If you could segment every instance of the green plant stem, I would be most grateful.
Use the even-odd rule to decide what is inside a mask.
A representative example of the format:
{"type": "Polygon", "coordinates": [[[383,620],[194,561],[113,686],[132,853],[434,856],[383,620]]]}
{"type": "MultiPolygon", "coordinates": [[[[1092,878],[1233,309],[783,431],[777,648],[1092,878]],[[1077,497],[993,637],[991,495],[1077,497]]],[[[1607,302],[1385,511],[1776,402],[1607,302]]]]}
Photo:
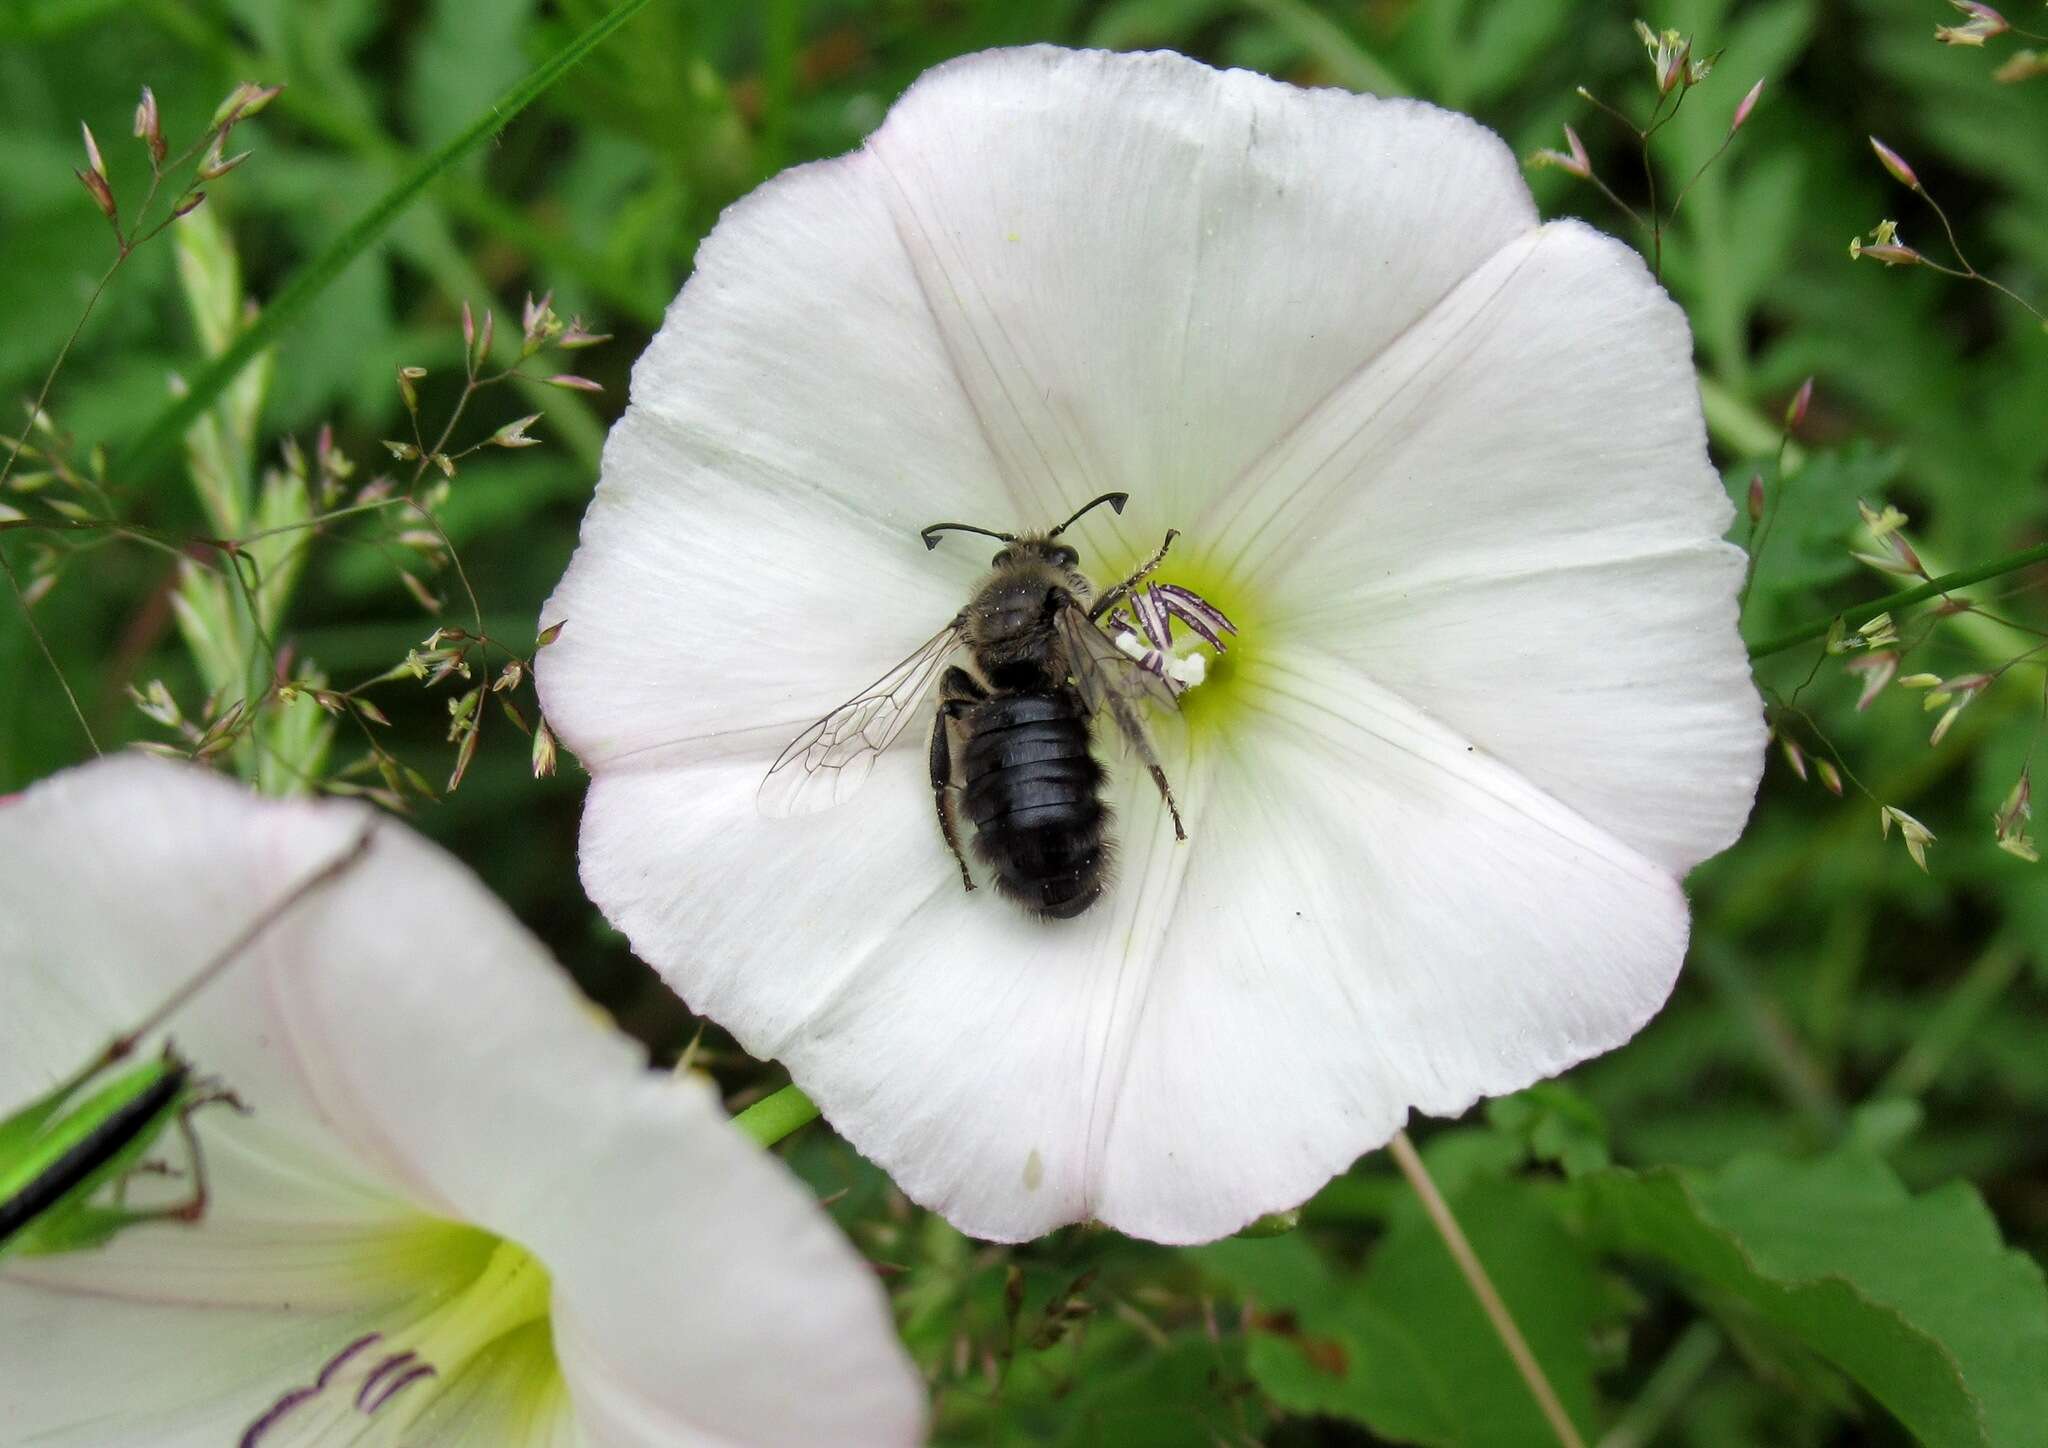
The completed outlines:
{"type": "Polygon", "coordinates": [[[1585,1448],[1584,1442],[1488,1275],[1405,1131],[1397,1131],[1388,1145],[1389,1152],[1415,1192],[1431,1222],[1484,1311],[1560,1444],[1567,1448],[1585,1448]]]}
{"type": "Polygon", "coordinates": [[[1833,1140],[1841,1133],[1845,1111],[1828,1075],[1764,990],[1759,987],[1741,956],[1714,937],[1697,940],[1691,957],[1756,1045],[1758,1052],[1786,1100],[1805,1116],[1819,1141],[1833,1140]]]}
{"type": "Polygon", "coordinates": [[[458,134],[425,157],[338,238],[300,270],[248,327],[191,383],[189,391],[158,415],[118,459],[117,470],[133,473],[171,448],[249,362],[275,341],[279,334],[442,173],[549,89],[588,54],[646,6],[650,0],[623,1],[493,103],[458,134]]]}
{"type": "Polygon", "coordinates": [[[1902,1098],[1917,1099],[1933,1084],[1950,1058],[2011,985],[2028,955],[2013,938],[1998,937],[1936,1007],[1903,1055],[1871,1093],[1870,1099],[1902,1098]]]}
{"type": "Polygon", "coordinates": [[[1866,623],[1875,615],[1916,604],[2038,563],[2048,562],[2048,544],[2042,544],[1978,565],[1944,574],[1924,583],[1827,616],[1750,647],[1749,658],[1758,660],[1825,636],[1836,621],[1854,613],[1866,623]]]}
{"type": "Polygon", "coordinates": [[[798,1087],[790,1084],[741,1111],[732,1118],[732,1124],[765,1147],[773,1145],[819,1116],[819,1109],[798,1087]]]}
{"type": "Polygon", "coordinates": [[[1700,1381],[1718,1359],[1725,1341],[1721,1332],[1712,1322],[1697,1319],[1683,1332],[1652,1373],[1640,1394],[1599,1442],[1597,1448],[1641,1448],[1653,1442],[1682,1407],[1700,1381]]]}

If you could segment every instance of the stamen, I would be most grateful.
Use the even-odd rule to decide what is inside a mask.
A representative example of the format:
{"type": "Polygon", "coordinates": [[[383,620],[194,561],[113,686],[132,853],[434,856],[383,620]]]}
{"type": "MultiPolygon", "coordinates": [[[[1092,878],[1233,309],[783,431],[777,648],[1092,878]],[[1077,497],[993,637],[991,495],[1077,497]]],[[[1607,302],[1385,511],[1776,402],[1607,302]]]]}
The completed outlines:
{"type": "Polygon", "coordinates": [[[1175,696],[1207,679],[1207,657],[1199,652],[1179,656],[1172,651],[1172,622],[1177,618],[1220,654],[1228,650],[1224,635],[1236,636],[1238,629],[1223,612],[1194,591],[1176,585],[1155,583],[1129,594],[1130,615],[1118,607],[1107,616],[1112,639],[1117,648],[1166,684],[1175,696]]]}
{"type": "Polygon", "coordinates": [[[380,1339],[381,1334],[373,1331],[358,1338],[343,1348],[322,1368],[313,1386],[316,1391],[323,1390],[328,1386],[333,1378],[347,1363],[350,1359],[380,1339]]]}
{"type": "Polygon", "coordinates": [[[380,1339],[381,1333],[371,1332],[361,1336],[344,1346],[325,1363],[312,1384],[287,1391],[247,1428],[238,1441],[238,1448],[257,1448],[262,1438],[280,1421],[295,1409],[321,1394],[352,1359],[380,1339]]]}
{"type": "Polygon", "coordinates": [[[407,1387],[419,1379],[436,1375],[436,1369],[429,1364],[419,1363],[409,1368],[392,1381],[380,1395],[362,1410],[368,1415],[374,1415],[407,1387]]]}
{"type": "Polygon", "coordinates": [[[387,1357],[365,1380],[356,1394],[355,1407],[367,1414],[375,1411],[368,1401],[386,1375],[416,1360],[417,1354],[410,1350],[387,1357]]]}
{"type": "Polygon", "coordinates": [[[1237,628],[1222,611],[1191,590],[1173,584],[1153,584],[1151,590],[1164,610],[1179,618],[1220,652],[1227,648],[1220,634],[1237,635],[1237,628]]]}
{"type": "Polygon", "coordinates": [[[1132,608],[1146,636],[1161,651],[1171,649],[1171,619],[1161,602],[1157,584],[1131,595],[1132,608]]]}
{"type": "Polygon", "coordinates": [[[287,1414],[305,1401],[318,1395],[320,1389],[316,1386],[308,1386],[289,1391],[282,1396],[245,1430],[238,1442],[238,1448],[256,1448],[263,1436],[287,1414]]]}

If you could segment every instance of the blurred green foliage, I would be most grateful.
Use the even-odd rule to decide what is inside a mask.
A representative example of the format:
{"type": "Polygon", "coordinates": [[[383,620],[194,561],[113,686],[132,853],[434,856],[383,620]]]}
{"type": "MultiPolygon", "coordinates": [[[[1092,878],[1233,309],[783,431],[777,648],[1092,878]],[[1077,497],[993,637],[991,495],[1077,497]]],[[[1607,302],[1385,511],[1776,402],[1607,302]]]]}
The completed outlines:
{"type": "MultiPolygon", "coordinates": [[[[2048,901],[2039,867],[1995,848],[1990,822],[2033,752],[2044,701],[2039,659],[2011,668],[1933,748],[1919,697],[1892,688],[1859,713],[1856,679],[1811,646],[1762,663],[1782,733],[1852,777],[1843,800],[1774,759],[1749,836],[1694,877],[1695,951],[1672,1005],[1633,1044],[1554,1083],[1423,1134],[1425,1153],[1583,1434],[1610,1444],[2038,1443],[2048,1413],[2048,1301],[2034,1257],[2048,1244],[2048,901]],[[1926,875],[1878,835],[1876,800],[1910,811],[1938,835],[1926,875]]],[[[460,385],[464,301],[513,330],[529,290],[618,339],[576,359],[603,396],[516,385],[475,404],[482,431],[540,409],[547,446],[466,465],[439,515],[495,636],[529,648],[538,605],[566,562],[627,372],[722,207],[783,165],[852,148],[917,72],[956,53],[1022,41],[1170,48],[1300,81],[1414,94],[1474,112],[1526,155],[1576,127],[1601,177],[1638,206],[1649,189],[1633,138],[1574,93],[1577,86],[1640,118],[1654,98],[1632,11],[1591,0],[1108,0],[657,0],[525,114],[442,176],[279,337],[248,443],[267,461],[327,423],[364,474],[391,463],[379,440],[409,436],[393,372],[419,365],[422,416],[444,418],[460,385]]],[[[1943,258],[1935,216],[1882,172],[1864,143],[1873,131],[1912,161],[1979,269],[2040,304],[2048,297],[2048,79],[2000,85],[1990,73],[2011,47],[1942,48],[1930,32],[1955,16],[1936,0],[1692,0],[1646,14],[1719,53],[1719,68],[1657,138],[1648,164],[1667,199],[1712,156],[1750,83],[1769,82],[1750,122],[1693,186],[1662,242],[1663,277],[1693,318],[1715,447],[1738,505],[1756,474],[1776,515],[1745,623],[1756,639],[1898,586],[1853,560],[1859,499],[1902,507],[1921,557],[1935,573],[2039,542],[2048,519],[2048,334],[1985,286],[1848,259],[1846,242],[1892,216],[1909,242],[1943,258]],[[1794,446],[1781,452],[1779,416],[1804,376],[1817,387],[1794,446]]],[[[944,1442],[1518,1444],[1550,1441],[1526,1394],[1407,1190],[1377,1157],[1330,1185],[1291,1234],[1178,1253],[1079,1228],[1016,1250],[971,1243],[920,1211],[821,1126],[784,1149],[891,1280],[903,1332],[931,1378],[944,1442]]],[[[32,397],[113,253],[107,226],[72,177],[81,118],[98,132],[117,194],[136,195],[148,172],[127,125],[139,85],[153,86],[175,144],[248,78],[287,88],[237,139],[256,152],[205,204],[260,303],[426,155],[606,10],[601,1],[15,0],[0,20],[0,393],[32,397]]],[[[591,993],[670,1060],[697,1027],[583,901],[573,867],[579,779],[530,780],[525,744],[493,717],[463,788],[416,812],[568,960],[591,993]]],[[[103,744],[163,736],[126,693],[159,678],[186,701],[214,688],[180,647],[175,560],[111,537],[72,559],[33,613],[103,744]]],[[[131,443],[214,351],[179,290],[172,245],[142,248],[92,316],[50,401],[78,456],[131,443]]],[[[334,680],[382,673],[433,628],[382,540],[341,530],[292,562],[306,570],[278,640],[334,680]]],[[[84,740],[12,602],[0,610],[0,792],[80,759],[84,740]]],[[[1948,675],[1995,668],[2043,639],[2038,569],[1976,590],[1987,611],[1907,624],[1912,669],[1948,675]]],[[[180,457],[107,479],[122,518],[182,539],[212,530],[180,457]]],[[[378,693],[393,754],[438,784],[451,765],[445,693],[409,684],[378,693]]],[[[1592,188],[1556,170],[1532,171],[1538,201],[1645,243],[1592,188]]],[[[740,1103],[779,1083],[712,1029],[699,1056],[740,1103]]],[[[42,545],[17,531],[7,553],[29,577],[42,545]]]]}

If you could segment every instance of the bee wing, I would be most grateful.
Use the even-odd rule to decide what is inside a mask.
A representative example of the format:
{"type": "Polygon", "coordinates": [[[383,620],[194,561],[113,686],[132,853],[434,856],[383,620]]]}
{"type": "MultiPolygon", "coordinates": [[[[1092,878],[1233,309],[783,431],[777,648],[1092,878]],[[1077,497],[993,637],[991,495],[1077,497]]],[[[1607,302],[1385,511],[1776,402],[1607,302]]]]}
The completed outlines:
{"type": "Polygon", "coordinates": [[[820,812],[847,801],[864,783],[877,757],[906,727],[942,665],[958,645],[961,621],[957,618],[868,688],[803,731],[778,756],[759,787],[756,806],[764,816],[782,817],[820,812]]]}
{"type": "Polygon", "coordinates": [[[1095,625],[1080,607],[1068,604],[1055,615],[1055,625],[1067,653],[1071,675],[1090,714],[1108,708],[1127,735],[1142,727],[1136,705],[1139,700],[1148,699],[1170,709],[1178,707],[1173,692],[1163,677],[1148,670],[1118,648],[1111,636],[1095,625]]]}

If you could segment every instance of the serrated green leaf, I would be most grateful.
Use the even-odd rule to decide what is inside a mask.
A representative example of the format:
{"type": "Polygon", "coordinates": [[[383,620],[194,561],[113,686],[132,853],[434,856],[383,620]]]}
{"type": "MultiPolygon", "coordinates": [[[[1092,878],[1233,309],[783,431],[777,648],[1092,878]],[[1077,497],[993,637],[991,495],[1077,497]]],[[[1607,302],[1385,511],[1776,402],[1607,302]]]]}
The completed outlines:
{"type": "Polygon", "coordinates": [[[2002,1243],[1996,1225],[1973,1188],[1957,1181],[1914,1198],[1882,1161],[1861,1153],[1845,1152],[1808,1164],[1751,1156],[1715,1173],[1612,1170],[1580,1184],[1596,1232],[1616,1251],[1665,1263],[1712,1309],[1733,1301],[1845,1373],[1925,1442],[1938,1447],[2035,1443],[2048,1414],[2048,1288],[2036,1263],[2002,1243]]]}

